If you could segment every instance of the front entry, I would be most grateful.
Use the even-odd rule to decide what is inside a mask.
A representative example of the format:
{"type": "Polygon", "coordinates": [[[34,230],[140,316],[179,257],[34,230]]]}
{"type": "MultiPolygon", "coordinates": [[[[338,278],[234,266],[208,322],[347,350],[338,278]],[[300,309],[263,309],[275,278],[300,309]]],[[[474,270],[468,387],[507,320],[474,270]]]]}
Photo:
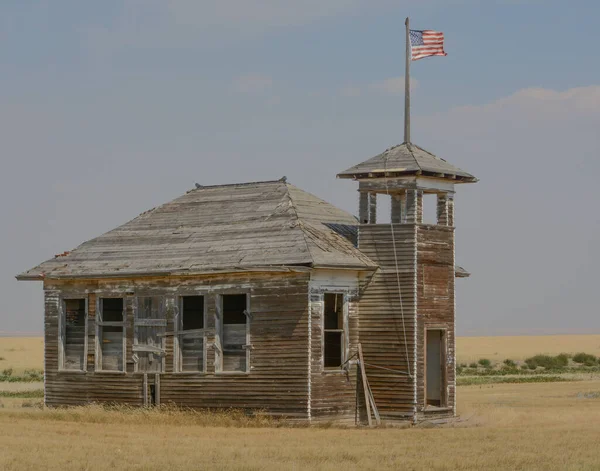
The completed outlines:
{"type": "Polygon", "coordinates": [[[438,329],[426,329],[426,372],[425,376],[426,380],[426,400],[425,402],[426,406],[434,406],[441,407],[445,406],[445,373],[444,369],[445,363],[445,331],[438,329]]]}

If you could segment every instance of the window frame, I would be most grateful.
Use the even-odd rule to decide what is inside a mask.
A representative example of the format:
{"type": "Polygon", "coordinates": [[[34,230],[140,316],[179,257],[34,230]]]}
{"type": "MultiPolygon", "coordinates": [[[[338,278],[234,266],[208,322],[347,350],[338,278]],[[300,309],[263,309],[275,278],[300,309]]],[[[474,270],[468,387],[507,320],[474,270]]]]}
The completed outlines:
{"type": "Polygon", "coordinates": [[[87,294],[82,295],[68,294],[66,295],[61,295],[59,299],[59,305],[58,328],[59,333],[58,352],[58,371],[60,372],[87,373],[88,342],[88,319],[89,315],[88,296],[87,294]],[[85,300],[84,325],[84,334],[83,369],[73,369],[65,367],[66,333],[66,300],[85,300]]]}
{"type": "Polygon", "coordinates": [[[220,293],[216,295],[215,305],[215,339],[214,343],[215,355],[214,365],[215,369],[215,374],[232,375],[244,375],[249,374],[252,368],[250,363],[252,346],[251,341],[251,324],[252,320],[251,307],[251,293],[247,291],[233,291],[220,293]],[[222,348],[223,324],[224,319],[223,312],[223,297],[230,295],[246,295],[246,307],[245,311],[246,321],[246,342],[242,347],[246,353],[246,369],[242,371],[223,370],[223,352],[222,348]]]}
{"type": "Polygon", "coordinates": [[[102,293],[96,293],[95,331],[95,372],[113,374],[126,374],[127,372],[127,322],[127,296],[123,295],[106,294],[102,293]],[[102,345],[100,340],[103,326],[110,327],[122,327],[122,346],[123,350],[122,359],[122,370],[106,370],[102,368],[102,345]],[[103,312],[102,299],[121,299],[123,303],[122,318],[122,322],[109,321],[105,322],[102,320],[103,312]]]}
{"type": "Polygon", "coordinates": [[[174,317],[173,360],[173,372],[179,374],[207,374],[207,329],[208,311],[207,307],[208,303],[208,297],[206,293],[190,293],[182,292],[177,295],[175,300],[176,304],[176,308],[174,317]],[[187,331],[182,329],[183,321],[183,297],[199,296],[203,298],[203,330],[203,354],[202,371],[182,371],[182,366],[180,336],[187,331]]]}
{"type": "Polygon", "coordinates": [[[321,368],[324,373],[343,373],[344,371],[343,365],[345,364],[349,356],[349,296],[347,290],[337,289],[339,290],[325,290],[322,294],[321,323],[321,368]],[[342,309],[342,329],[325,329],[325,295],[328,294],[341,295],[343,304],[342,309]],[[342,336],[341,342],[341,366],[329,367],[325,366],[325,332],[341,332],[342,336]]]}

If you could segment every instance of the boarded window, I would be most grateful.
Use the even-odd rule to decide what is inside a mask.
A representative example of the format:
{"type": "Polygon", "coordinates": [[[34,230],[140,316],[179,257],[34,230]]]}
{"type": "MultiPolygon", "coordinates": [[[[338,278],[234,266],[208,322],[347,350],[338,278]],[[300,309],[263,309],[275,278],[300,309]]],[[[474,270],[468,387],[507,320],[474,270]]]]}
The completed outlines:
{"type": "Polygon", "coordinates": [[[124,300],[121,298],[100,298],[100,313],[97,323],[97,333],[99,345],[98,352],[99,356],[97,368],[102,371],[124,371],[124,346],[123,348],[125,330],[124,319],[124,300]]]}
{"type": "Polygon", "coordinates": [[[202,372],[204,369],[204,346],[205,342],[204,321],[204,296],[182,296],[180,303],[180,317],[178,321],[178,339],[179,353],[179,371],[188,372],[202,372]]]}
{"type": "Polygon", "coordinates": [[[222,371],[247,371],[248,367],[247,362],[247,354],[246,350],[248,330],[247,301],[247,294],[222,295],[221,343],[222,353],[222,371]]]}
{"type": "Polygon", "coordinates": [[[64,301],[63,348],[63,368],[69,370],[85,370],[85,361],[86,357],[85,353],[86,341],[86,303],[85,299],[69,299],[64,301]]]}
{"type": "Polygon", "coordinates": [[[164,343],[166,327],[166,315],[164,307],[164,302],[162,296],[142,296],[137,298],[134,321],[134,340],[133,351],[135,355],[134,361],[136,365],[136,371],[158,373],[163,371],[163,359],[165,354],[164,343]]]}
{"type": "Polygon", "coordinates": [[[324,368],[339,368],[344,361],[345,345],[344,312],[344,301],[343,294],[325,293],[324,298],[324,338],[323,342],[324,348],[324,368]]]}

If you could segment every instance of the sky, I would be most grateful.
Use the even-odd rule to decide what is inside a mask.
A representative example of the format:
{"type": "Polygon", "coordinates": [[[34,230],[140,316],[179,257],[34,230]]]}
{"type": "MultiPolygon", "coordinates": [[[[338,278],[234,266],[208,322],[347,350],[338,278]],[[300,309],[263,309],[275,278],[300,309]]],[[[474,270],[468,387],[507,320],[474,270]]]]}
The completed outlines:
{"type": "Polygon", "coordinates": [[[598,58],[600,3],[592,1],[523,0],[105,0],[96,3],[77,0],[4,0],[0,8],[0,333],[37,333],[43,330],[43,295],[41,282],[16,282],[15,275],[188,191],[197,182],[203,185],[288,178],[290,182],[354,214],[358,211],[357,183],[334,178],[337,173],[403,141],[404,19],[410,15],[412,28],[444,31],[447,56],[414,61],[411,68],[412,141],[480,178],[480,183],[456,187],[456,261],[473,275],[457,281],[457,328],[459,336],[567,333],[600,333],[600,318],[596,293],[600,279],[600,221],[597,182],[600,172],[600,62],[598,58]]]}

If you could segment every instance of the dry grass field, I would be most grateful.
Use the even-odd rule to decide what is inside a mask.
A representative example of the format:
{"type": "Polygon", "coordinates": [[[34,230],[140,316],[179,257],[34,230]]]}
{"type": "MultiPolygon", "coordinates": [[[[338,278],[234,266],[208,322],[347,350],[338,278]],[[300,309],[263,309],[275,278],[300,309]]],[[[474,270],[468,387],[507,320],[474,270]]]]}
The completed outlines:
{"type": "Polygon", "coordinates": [[[0,412],[0,469],[99,470],[132,469],[156,470],[173,469],[277,470],[310,469],[332,470],[377,469],[451,470],[478,469],[497,470],[504,469],[537,470],[600,469],[600,381],[575,382],[484,386],[468,386],[459,388],[460,413],[464,421],[448,426],[430,428],[395,429],[277,428],[267,426],[219,427],[219,417],[206,418],[176,412],[162,413],[155,411],[106,411],[96,407],[71,410],[46,410],[19,407],[18,400],[1,399],[5,406],[0,412]]]}
{"type": "MultiPolygon", "coordinates": [[[[131,469],[156,470],[173,469],[273,470],[316,469],[326,470],[383,469],[435,470],[500,469],[529,470],[600,469],[600,380],[588,377],[584,381],[464,386],[458,387],[459,421],[450,425],[397,429],[343,429],[331,427],[285,427],[269,421],[200,413],[135,409],[106,410],[96,405],[84,408],[44,410],[40,407],[41,400],[31,389],[42,387],[39,383],[0,383],[0,434],[0,469],[99,470],[131,469]],[[22,398],[16,391],[24,391],[22,398]]],[[[600,336],[568,336],[562,341],[549,337],[459,338],[459,360],[468,355],[474,360],[485,357],[495,360],[510,358],[518,360],[537,353],[578,352],[599,353],[593,347],[600,336]]],[[[0,339],[0,356],[7,358],[0,368],[41,368],[41,339],[0,339]]]]}
{"type": "Polygon", "coordinates": [[[43,365],[43,337],[0,337],[0,372],[5,369],[12,368],[15,375],[21,375],[25,370],[34,369],[42,369],[43,365]]]}
{"type": "Polygon", "coordinates": [[[556,355],[562,353],[570,354],[583,352],[600,356],[600,335],[549,335],[545,336],[508,336],[486,337],[457,337],[457,363],[466,363],[475,362],[482,358],[486,358],[494,362],[500,362],[506,359],[511,359],[515,361],[521,361],[528,357],[538,354],[556,355]]]}

